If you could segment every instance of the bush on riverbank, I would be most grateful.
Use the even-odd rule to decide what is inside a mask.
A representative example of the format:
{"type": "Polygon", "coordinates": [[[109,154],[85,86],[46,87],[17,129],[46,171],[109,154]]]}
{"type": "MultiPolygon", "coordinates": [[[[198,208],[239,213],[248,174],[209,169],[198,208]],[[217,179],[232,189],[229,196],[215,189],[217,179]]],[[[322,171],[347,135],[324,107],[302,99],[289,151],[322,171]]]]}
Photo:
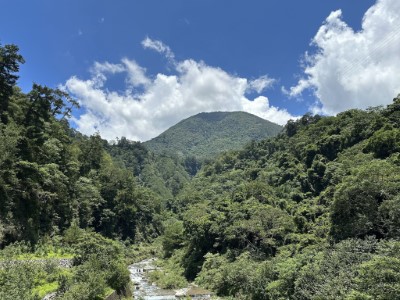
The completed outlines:
{"type": "Polygon", "coordinates": [[[161,268],[151,272],[149,274],[150,281],[154,282],[160,287],[164,289],[177,289],[185,287],[188,285],[188,282],[184,276],[184,269],[180,263],[183,256],[183,252],[178,250],[174,252],[174,255],[168,259],[164,260],[157,260],[157,266],[161,268]]]}
{"type": "Polygon", "coordinates": [[[27,243],[15,243],[0,251],[1,266],[0,271],[0,299],[22,299],[33,300],[40,299],[47,293],[58,291],[57,299],[73,299],[92,300],[104,298],[110,289],[121,292],[129,285],[130,279],[125,258],[126,250],[123,244],[106,238],[99,234],[75,228],[66,231],[67,237],[74,231],[74,239],[59,236],[53,239],[47,239],[38,243],[34,248],[27,243]],[[60,258],[73,258],[73,268],[66,268],[60,265],[60,258]],[[59,249],[68,249],[68,252],[63,251],[59,249]]]}

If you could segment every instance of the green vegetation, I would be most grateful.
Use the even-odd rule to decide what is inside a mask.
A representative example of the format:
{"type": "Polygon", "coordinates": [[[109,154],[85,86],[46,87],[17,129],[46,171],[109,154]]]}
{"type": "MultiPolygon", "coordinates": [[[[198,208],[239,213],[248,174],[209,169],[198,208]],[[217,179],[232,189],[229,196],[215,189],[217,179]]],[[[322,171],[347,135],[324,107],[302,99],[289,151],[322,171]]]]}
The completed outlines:
{"type": "Polygon", "coordinates": [[[160,287],[164,289],[177,289],[187,287],[188,283],[187,279],[184,276],[184,269],[179,263],[183,255],[183,251],[176,251],[173,256],[166,260],[158,260],[157,266],[160,268],[148,274],[151,281],[156,283],[160,287]]]}
{"type": "Polygon", "coordinates": [[[280,129],[270,132],[246,114],[236,113],[201,114],[186,120],[151,142],[143,144],[122,138],[110,145],[97,134],[87,137],[69,127],[68,118],[77,102],[62,91],[34,84],[30,93],[23,93],[16,85],[18,68],[23,59],[14,45],[0,46],[0,299],[38,299],[48,292],[56,291],[58,299],[102,299],[114,290],[120,293],[129,285],[128,263],[157,255],[160,269],[150,275],[163,288],[183,287],[192,281],[228,299],[399,299],[400,284],[400,97],[395,98],[391,105],[363,110],[349,110],[332,117],[305,115],[297,121],[289,121],[281,133],[274,137],[257,141],[259,132],[253,136],[247,129],[261,128],[270,135],[277,134],[280,129]],[[234,150],[220,154],[212,160],[202,159],[225,149],[222,144],[234,150]],[[72,259],[73,267],[60,266],[59,260],[72,259]],[[239,125],[248,127],[244,132],[239,125]]]}
{"type": "Polygon", "coordinates": [[[96,299],[100,297],[104,297],[111,289],[121,292],[129,285],[130,280],[124,257],[126,249],[118,242],[105,238],[98,234],[94,233],[89,233],[79,229],[70,228],[69,230],[80,233],[74,236],[74,240],[65,239],[75,250],[74,264],[78,265],[74,269],[73,277],[60,277],[59,282],[59,291],[62,299],[96,299]]]}
{"type": "Polygon", "coordinates": [[[240,151],[230,152],[220,155],[215,161],[205,164],[200,172],[177,196],[172,204],[176,219],[164,233],[164,257],[174,256],[174,250],[184,254],[178,264],[185,269],[185,276],[223,296],[229,296],[239,299],[397,299],[399,270],[397,269],[398,253],[394,250],[400,246],[399,236],[400,156],[399,151],[400,139],[397,133],[400,127],[399,119],[394,117],[400,108],[400,97],[386,108],[374,108],[366,111],[352,110],[340,114],[336,117],[325,117],[306,115],[297,121],[290,121],[278,137],[252,143],[240,151]]]}
{"type": "Polygon", "coordinates": [[[156,193],[163,199],[165,206],[181,190],[183,186],[189,182],[191,175],[194,175],[198,170],[194,170],[194,174],[190,174],[185,164],[185,160],[175,156],[161,155],[156,155],[148,150],[142,143],[130,141],[123,137],[112,144],[107,145],[107,150],[120,167],[128,170],[134,174],[139,183],[156,193]]]}
{"type": "Polygon", "coordinates": [[[44,284],[37,286],[34,290],[33,288],[33,293],[38,295],[41,300],[45,295],[57,291],[58,287],[58,283],[54,281],[55,282],[45,283],[44,284]]]}
{"type": "Polygon", "coordinates": [[[33,299],[38,299],[51,292],[57,292],[57,299],[101,299],[112,290],[122,292],[128,286],[130,281],[125,259],[127,250],[125,246],[115,241],[105,238],[98,234],[73,227],[67,229],[64,236],[57,236],[54,242],[46,241],[46,247],[54,249],[69,249],[69,257],[72,256],[71,267],[63,265],[58,258],[43,256],[43,247],[37,247],[33,252],[31,245],[24,243],[15,243],[6,247],[1,251],[2,255],[0,272],[1,276],[0,285],[0,291],[1,299],[33,299]],[[70,239],[73,231],[74,238],[70,239]]]}
{"type": "Polygon", "coordinates": [[[210,113],[201,113],[186,119],[180,122],[157,137],[143,144],[152,151],[159,154],[166,153],[170,155],[179,156],[187,158],[195,158],[200,161],[207,158],[211,158],[224,151],[240,149],[248,143],[254,140],[260,140],[269,137],[275,136],[282,131],[282,127],[276,124],[244,112],[214,112],[210,113]]]}
{"type": "Polygon", "coordinates": [[[100,299],[109,287],[119,292],[129,283],[129,275],[126,266],[125,246],[108,238],[123,240],[128,244],[134,242],[149,242],[159,235],[161,228],[160,212],[161,202],[160,197],[141,184],[128,169],[120,167],[106,151],[107,144],[97,135],[86,137],[70,128],[67,122],[72,110],[78,103],[63,91],[34,84],[31,91],[25,94],[15,85],[19,66],[24,60],[18,53],[18,47],[13,45],[0,46],[0,229],[0,299],[36,299],[46,293],[56,289],[60,299],[100,299]],[[59,258],[73,258],[74,266],[67,273],[56,264],[59,258]]]}
{"type": "Polygon", "coordinates": [[[213,113],[202,113],[182,121],[150,141],[144,143],[129,141],[124,136],[110,144],[103,143],[107,150],[118,165],[131,171],[141,183],[163,198],[165,207],[169,207],[172,200],[199,170],[204,162],[215,157],[220,153],[229,150],[240,149],[249,142],[276,135],[282,131],[282,127],[278,125],[244,112],[215,112],[213,113]]]}
{"type": "Polygon", "coordinates": [[[14,72],[18,70],[13,64],[23,60],[17,54],[18,47],[1,48],[2,52],[14,59],[13,63],[9,62],[0,75],[1,82],[7,86],[6,93],[2,93],[2,103],[7,102],[0,113],[5,121],[0,123],[0,207],[0,246],[13,242],[23,240],[36,244],[40,237],[62,233],[75,222],[81,228],[90,228],[110,238],[120,238],[135,241],[148,241],[159,234],[159,224],[156,220],[160,212],[161,201],[152,191],[142,186],[129,170],[118,166],[106,151],[106,142],[97,135],[86,137],[69,128],[67,119],[77,102],[61,91],[34,84],[31,92],[24,94],[15,85],[15,77],[14,72]],[[11,76],[13,80],[6,79],[11,76]]]}

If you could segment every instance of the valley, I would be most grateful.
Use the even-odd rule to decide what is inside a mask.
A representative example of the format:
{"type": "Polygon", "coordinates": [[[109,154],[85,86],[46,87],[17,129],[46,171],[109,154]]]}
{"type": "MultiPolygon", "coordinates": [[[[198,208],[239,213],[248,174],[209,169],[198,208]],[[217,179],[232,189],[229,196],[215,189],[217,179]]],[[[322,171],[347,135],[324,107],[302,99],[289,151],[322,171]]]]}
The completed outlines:
{"type": "Polygon", "coordinates": [[[98,300],[113,296],[128,299],[154,299],[174,299],[179,296],[176,291],[193,292],[192,299],[208,290],[213,298],[226,299],[398,299],[400,284],[400,97],[395,97],[390,105],[343,111],[332,117],[308,113],[282,127],[244,112],[223,112],[201,113],[184,120],[150,141],[142,143],[122,137],[113,142],[103,139],[99,133],[88,136],[71,127],[68,121],[72,110],[79,107],[79,103],[64,91],[36,84],[26,94],[16,84],[18,67],[24,61],[15,45],[1,46],[2,61],[10,61],[7,71],[1,71],[0,147],[0,299],[39,300],[51,293],[55,299],[98,300]],[[147,268],[152,270],[145,279],[141,272],[147,268]]]}

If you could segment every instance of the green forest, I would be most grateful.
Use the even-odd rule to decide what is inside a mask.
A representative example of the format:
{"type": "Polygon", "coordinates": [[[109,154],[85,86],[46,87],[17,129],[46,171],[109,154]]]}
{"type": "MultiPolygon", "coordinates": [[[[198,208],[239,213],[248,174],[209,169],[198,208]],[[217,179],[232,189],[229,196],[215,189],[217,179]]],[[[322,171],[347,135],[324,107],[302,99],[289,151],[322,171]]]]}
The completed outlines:
{"type": "Polygon", "coordinates": [[[212,112],[210,113],[201,113],[184,120],[173,126],[155,138],[143,143],[148,149],[157,154],[166,154],[184,157],[194,157],[201,161],[214,156],[222,152],[230,150],[238,150],[244,147],[248,142],[261,140],[270,137],[275,136],[282,131],[282,127],[276,124],[245,112],[212,112]]]}
{"type": "Polygon", "coordinates": [[[79,107],[78,101],[59,89],[54,89],[34,83],[30,92],[24,93],[17,85],[19,67],[25,62],[16,45],[0,45],[0,299],[40,299],[49,292],[57,291],[57,299],[103,299],[113,291],[124,294],[129,287],[130,280],[127,265],[142,258],[156,256],[161,269],[151,273],[151,279],[164,288],[179,288],[193,282],[209,290],[222,299],[400,299],[400,96],[386,107],[372,107],[365,110],[353,109],[332,116],[306,115],[288,122],[277,136],[250,142],[240,150],[228,151],[205,160],[191,153],[184,156],[153,152],[143,143],[131,141],[123,137],[110,144],[98,134],[86,136],[73,129],[68,122],[71,112],[79,107]],[[54,259],[71,259],[74,267],[66,269],[54,263],[54,259]]]}

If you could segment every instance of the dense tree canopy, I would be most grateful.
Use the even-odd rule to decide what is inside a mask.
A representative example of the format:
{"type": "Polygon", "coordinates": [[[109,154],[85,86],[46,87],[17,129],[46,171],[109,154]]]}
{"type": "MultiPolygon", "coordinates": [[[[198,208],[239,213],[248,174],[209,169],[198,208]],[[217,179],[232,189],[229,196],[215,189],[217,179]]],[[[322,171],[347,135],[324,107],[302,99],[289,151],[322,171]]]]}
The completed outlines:
{"type": "Polygon", "coordinates": [[[333,117],[325,117],[306,115],[296,121],[290,121],[278,137],[250,144],[242,150],[223,154],[213,161],[203,166],[200,172],[175,198],[173,208],[182,222],[186,243],[174,243],[168,234],[168,256],[181,255],[180,263],[185,268],[187,276],[223,295],[243,299],[396,299],[397,256],[389,247],[398,247],[400,176],[400,161],[398,127],[398,97],[386,108],[379,107],[366,110],[350,110],[333,117]],[[171,253],[172,246],[179,250],[175,254],[171,253]]]}
{"type": "Polygon", "coordinates": [[[114,162],[106,150],[108,144],[98,135],[87,137],[73,131],[67,121],[73,108],[78,106],[78,102],[63,91],[35,84],[29,93],[23,93],[16,87],[17,73],[23,60],[15,45],[0,46],[0,92],[1,96],[0,149],[0,245],[6,245],[11,242],[21,240],[28,240],[35,243],[41,236],[63,232],[75,221],[83,228],[92,228],[109,237],[116,237],[133,240],[148,240],[158,235],[160,231],[160,224],[156,217],[160,212],[160,201],[158,196],[140,184],[133,173],[114,162]]]}

